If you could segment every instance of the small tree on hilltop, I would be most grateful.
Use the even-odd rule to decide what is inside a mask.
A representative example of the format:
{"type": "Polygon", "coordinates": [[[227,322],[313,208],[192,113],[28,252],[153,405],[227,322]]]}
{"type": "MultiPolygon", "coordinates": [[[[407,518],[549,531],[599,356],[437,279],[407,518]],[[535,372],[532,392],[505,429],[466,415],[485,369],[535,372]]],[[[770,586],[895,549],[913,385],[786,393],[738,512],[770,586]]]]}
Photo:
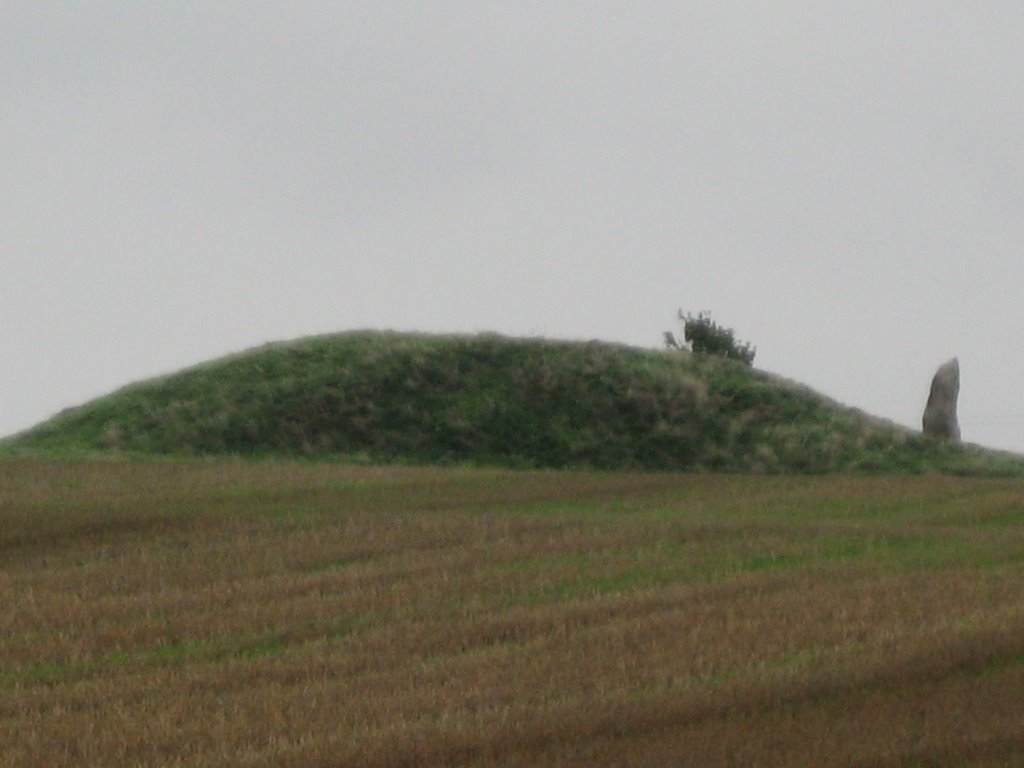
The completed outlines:
{"type": "MultiPolygon", "coordinates": [[[[748,366],[752,365],[757,349],[748,343],[739,342],[735,339],[733,330],[720,326],[712,320],[709,313],[703,311],[696,315],[679,310],[678,315],[684,324],[684,337],[694,353],[714,355],[740,361],[748,366]]],[[[665,342],[668,347],[681,348],[671,332],[665,332],[665,342]]]]}

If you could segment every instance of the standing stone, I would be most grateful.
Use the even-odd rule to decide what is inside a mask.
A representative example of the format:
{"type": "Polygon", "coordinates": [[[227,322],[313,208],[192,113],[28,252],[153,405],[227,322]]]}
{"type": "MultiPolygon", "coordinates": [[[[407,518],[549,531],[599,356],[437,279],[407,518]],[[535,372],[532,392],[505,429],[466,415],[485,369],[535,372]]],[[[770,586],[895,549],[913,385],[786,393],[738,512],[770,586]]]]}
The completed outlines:
{"type": "Polygon", "coordinates": [[[932,380],[930,393],[923,416],[923,433],[927,435],[956,442],[960,440],[960,432],[957,416],[957,401],[960,387],[959,366],[958,359],[954,358],[939,367],[932,380]]]}

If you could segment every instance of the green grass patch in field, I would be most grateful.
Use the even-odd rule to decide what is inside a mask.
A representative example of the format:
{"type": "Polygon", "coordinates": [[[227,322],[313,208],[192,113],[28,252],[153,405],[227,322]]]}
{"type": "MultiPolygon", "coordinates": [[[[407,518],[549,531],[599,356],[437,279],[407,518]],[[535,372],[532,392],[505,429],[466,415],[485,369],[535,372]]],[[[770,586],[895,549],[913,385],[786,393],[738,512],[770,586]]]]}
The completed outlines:
{"type": "Polygon", "coordinates": [[[289,652],[297,652],[309,644],[341,642],[363,627],[370,626],[373,622],[353,620],[296,635],[254,635],[173,640],[151,647],[113,651],[73,660],[40,662],[19,667],[7,667],[0,674],[0,686],[50,685],[100,677],[122,670],[139,670],[152,667],[173,667],[185,665],[208,664],[218,665],[230,661],[250,661],[275,658],[289,652]]]}

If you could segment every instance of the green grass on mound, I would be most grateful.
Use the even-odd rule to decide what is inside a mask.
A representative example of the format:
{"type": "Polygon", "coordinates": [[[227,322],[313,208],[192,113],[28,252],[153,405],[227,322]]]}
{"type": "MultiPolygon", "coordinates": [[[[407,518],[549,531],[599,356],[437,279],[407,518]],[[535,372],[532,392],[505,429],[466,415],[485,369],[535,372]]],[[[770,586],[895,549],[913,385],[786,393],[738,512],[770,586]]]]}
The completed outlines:
{"type": "Polygon", "coordinates": [[[606,344],[510,339],[493,335],[448,337],[374,332],[355,332],[266,346],[159,379],[140,383],[65,413],[6,442],[7,448],[52,451],[111,451],[149,454],[342,457],[370,461],[433,463],[471,463],[520,467],[571,467],[782,472],[888,472],[1021,473],[1024,468],[1020,457],[939,443],[843,407],[805,388],[731,361],[606,344]]]}

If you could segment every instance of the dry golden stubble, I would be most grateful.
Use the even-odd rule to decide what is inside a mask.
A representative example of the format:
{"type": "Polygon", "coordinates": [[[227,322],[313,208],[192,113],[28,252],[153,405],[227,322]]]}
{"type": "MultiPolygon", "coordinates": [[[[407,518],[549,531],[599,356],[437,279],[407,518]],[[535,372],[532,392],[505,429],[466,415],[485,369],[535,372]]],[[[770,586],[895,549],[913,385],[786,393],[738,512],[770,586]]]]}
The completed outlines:
{"type": "MultiPolygon", "coordinates": [[[[344,468],[339,481],[328,467],[275,468],[274,483],[250,466],[201,467],[193,478],[179,466],[143,465],[137,478],[117,464],[109,486],[102,481],[104,467],[85,465],[71,516],[79,530],[59,545],[23,539],[3,564],[3,585],[18,607],[3,617],[0,739],[4,764],[222,765],[588,764],[587,754],[628,765],[628,755],[704,756],[709,766],[759,754],[763,765],[782,763],[828,742],[834,758],[894,760],[901,737],[914,736],[920,756],[971,749],[978,755],[1015,728],[1007,718],[974,718],[961,739],[946,738],[958,678],[985,680],[972,700],[981,709],[999,703],[1019,657],[1021,568],[1012,555],[1021,535],[1011,521],[1013,485],[939,480],[939,490],[916,480],[834,479],[844,492],[838,500],[827,479],[689,478],[344,468]],[[878,726],[901,700],[916,701],[922,716],[902,722],[879,750],[843,748],[844,739],[878,726]],[[862,713],[831,742],[803,727],[835,716],[834,700],[862,713]],[[160,523],[136,528],[94,525],[112,510],[160,523]],[[713,735],[715,750],[697,749],[713,735]]],[[[57,530],[65,499],[42,481],[24,484],[30,504],[7,497],[0,513],[33,535],[33,508],[43,494],[41,529],[57,530]]],[[[75,484],[75,468],[60,467],[51,480],[75,484]]]]}

